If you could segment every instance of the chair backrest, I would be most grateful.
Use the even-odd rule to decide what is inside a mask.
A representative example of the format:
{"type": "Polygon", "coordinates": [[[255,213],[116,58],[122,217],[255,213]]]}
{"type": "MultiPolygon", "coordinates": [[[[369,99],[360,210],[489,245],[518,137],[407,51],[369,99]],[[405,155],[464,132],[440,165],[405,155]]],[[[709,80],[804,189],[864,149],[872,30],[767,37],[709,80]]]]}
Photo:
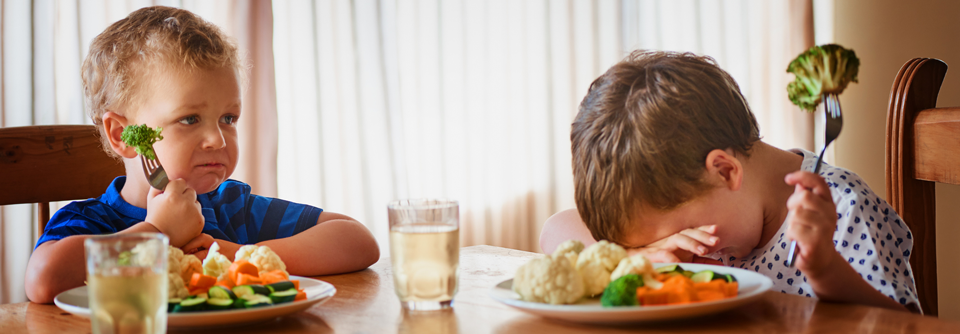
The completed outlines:
{"type": "Polygon", "coordinates": [[[947,64],[937,59],[914,58],[902,66],[891,89],[886,125],[886,151],[885,155],[887,200],[898,213],[911,230],[914,244],[910,259],[921,305],[925,314],[938,316],[936,233],[936,212],[935,183],[960,184],[960,108],[935,108],[939,92],[947,70],[947,64]]]}
{"type": "Polygon", "coordinates": [[[53,126],[31,126],[0,128],[0,205],[31,203],[38,203],[38,235],[42,234],[50,215],[49,202],[56,201],[82,199],[97,197],[105,191],[112,179],[125,173],[123,164],[103,151],[95,127],[91,125],[57,125],[53,126]]]}

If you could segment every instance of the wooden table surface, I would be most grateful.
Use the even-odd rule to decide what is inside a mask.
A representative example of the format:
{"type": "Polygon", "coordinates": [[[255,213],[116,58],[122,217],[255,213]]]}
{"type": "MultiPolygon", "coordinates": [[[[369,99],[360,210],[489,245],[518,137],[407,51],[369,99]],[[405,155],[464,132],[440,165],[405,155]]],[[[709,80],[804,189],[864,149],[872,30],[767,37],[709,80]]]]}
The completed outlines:
{"type": "MultiPolygon", "coordinates": [[[[404,314],[394,293],[389,259],[383,259],[367,270],[348,274],[317,277],[334,285],[338,291],[331,300],[302,312],[262,323],[237,327],[196,330],[171,330],[172,333],[404,333],[615,333],[635,332],[656,333],[847,333],[859,332],[882,333],[960,333],[960,323],[912,314],[864,306],[824,303],[804,297],[768,292],[757,302],[711,316],[657,323],[646,323],[623,326],[600,326],[558,322],[526,314],[499,303],[488,296],[488,292],[495,284],[512,277],[518,267],[539,254],[488,246],[474,246],[461,249],[459,292],[456,296],[453,310],[422,314],[404,314]]],[[[65,312],[53,305],[21,303],[0,305],[0,333],[90,333],[90,321],[65,312]]]]}

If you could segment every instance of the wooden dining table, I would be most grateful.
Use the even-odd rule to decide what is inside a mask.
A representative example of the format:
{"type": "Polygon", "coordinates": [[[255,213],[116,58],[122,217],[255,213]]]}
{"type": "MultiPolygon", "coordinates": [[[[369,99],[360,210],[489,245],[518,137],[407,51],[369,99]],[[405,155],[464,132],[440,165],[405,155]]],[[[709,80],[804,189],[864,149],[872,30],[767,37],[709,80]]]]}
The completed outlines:
{"type": "MultiPolygon", "coordinates": [[[[169,328],[170,333],[428,333],[722,333],[960,333],[960,322],[867,306],[821,302],[810,298],[769,291],[755,302],[716,314],[686,319],[618,325],[588,325],[548,319],[521,312],[493,299],[488,295],[494,285],[512,277],[518,267],[541,254],[490,246],[461,247],[459,289],[451,310],[428,312],[403,312],[395,294],[389,258],[384,258],[366,270],[346,274],[315,277],[334,285],[337,291],[334,297],[305,311],[258,323],[239,326],[196,329],[169,328]]],[[[90,320],[69,314],[53,305],[28,303],[0,305],[0,333],[90,333],[90,320]]]]}

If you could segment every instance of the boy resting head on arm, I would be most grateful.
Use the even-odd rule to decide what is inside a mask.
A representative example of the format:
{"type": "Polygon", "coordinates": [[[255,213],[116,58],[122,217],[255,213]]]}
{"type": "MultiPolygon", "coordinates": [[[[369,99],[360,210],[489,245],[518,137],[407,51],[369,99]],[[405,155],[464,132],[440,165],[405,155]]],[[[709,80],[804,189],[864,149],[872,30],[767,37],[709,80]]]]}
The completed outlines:
{"type": "Polygon", "coordinates": [[[910,231],[893,210],[853,172],[824,164],[821,175],[813,174],[816,154],[802,150],[784,151],[760,141],[757,123],[735,81],[710,58],[686,53],[636,51],[594,81],[582,103],[571,133],[576,209],[561,212],[547,220],[541,235],[541,247],[548,254],[562,241],[576,238],[588,244],[605,238],[662,262],[690,262],[707,256],[726,265],[760,272],[775,281],[773,290],[832,301],[864,304],[902,310],[919,306],[909,260],[912,243],[910,231]],[[799,254],[794,268],[786,266],[789,240],[797,240],[799,254]]]}
{"type": "Polygon", "coordinates": [[[116,177],[101,197],[72,203],[62,208],[51,218],[28,263],[26,290],[30,301],[48,303],[61,292],[84,284],[85,274],[83,241],[90,236],[115,233],[158,232],[168,235],[171,245],[202,258],[215,239],[229,260],[243,244],[267,245],[280,256],[291,274],[309,276],[355,271],[365,268],[379,260],[379,249],[370,232],[355,219],[311,206],[252,194],[249,185],[229,179],[237,164],[239,152],[237,124],[241,117],[241,79],[245,70],[236,47],[219,28],[187,10],[158,6],[140,9],[110,26],[94,39],[82,67],[83,86],[86,108],[98,130],[107,153],[123,160],[127,176],[116,177]],[[125,127],[140,124],[162,128],[163,139],[154,144],[154,149],[171,182],[161,191],[149,185],[134,147],[127,146],[120,137],[125,127]]]}

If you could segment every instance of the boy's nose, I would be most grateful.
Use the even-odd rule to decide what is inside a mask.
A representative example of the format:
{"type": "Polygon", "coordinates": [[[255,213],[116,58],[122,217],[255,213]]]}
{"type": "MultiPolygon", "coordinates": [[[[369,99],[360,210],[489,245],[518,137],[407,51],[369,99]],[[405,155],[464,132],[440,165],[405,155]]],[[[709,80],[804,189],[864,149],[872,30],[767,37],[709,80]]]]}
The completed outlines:
{"type": "Polygon", "coordinates": [[[214,128],[207,132],[204,139],[203,144],[203,148],[208,149],[217,149],[225,147],[225,140],[222,131],[218,128],[214,128]]]}

